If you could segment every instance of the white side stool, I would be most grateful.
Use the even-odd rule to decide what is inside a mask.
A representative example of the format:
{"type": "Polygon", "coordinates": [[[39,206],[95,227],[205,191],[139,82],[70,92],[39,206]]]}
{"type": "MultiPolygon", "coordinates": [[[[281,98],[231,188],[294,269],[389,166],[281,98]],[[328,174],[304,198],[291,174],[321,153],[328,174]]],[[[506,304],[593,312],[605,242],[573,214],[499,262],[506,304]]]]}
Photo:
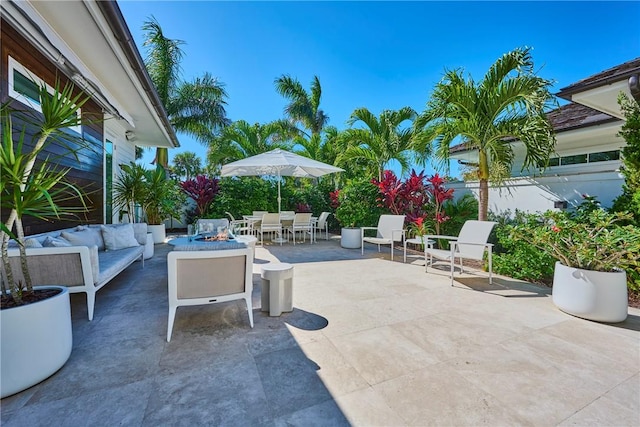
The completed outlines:
{"type": "Polygon", "coordinates": [[[293,311],[292,293],[293,275],[293,265],[286,263],[271,263],[262,266],[261,271],[262,282],[261,297],[261,311],[268,311],[270,316],[279,316],[284,312],[289,312],[293,311]]]}
{"type": "Polygon", "coordinates": [[[143,255],[144,260],[146,260],[154,256],[154,247],[153,234],[151,233],[147,233],[147,238],[145,247],[143,255]]]}

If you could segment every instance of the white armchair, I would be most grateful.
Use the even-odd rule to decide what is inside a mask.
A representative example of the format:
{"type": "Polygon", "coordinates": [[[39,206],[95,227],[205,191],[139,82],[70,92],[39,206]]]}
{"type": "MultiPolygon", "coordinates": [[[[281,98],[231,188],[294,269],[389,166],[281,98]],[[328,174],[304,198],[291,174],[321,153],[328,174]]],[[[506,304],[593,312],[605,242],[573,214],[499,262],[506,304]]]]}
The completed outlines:
{"type": "Polygon", "coordinates": [[[434,240],[441,239],[450,240],[450,250],[436,249],[425,247],[425,271],[428,271],[428,267],[433,264],[433,257],[450,262],[450,267],[451,285],[453,286],[454,278],[453,280],[455,258],[460,259],[460,266],[461,274],[463,268],[462,259],[483,260],[485,250],[488,251],[489,283],[492,284],[492,250],[493,244],[487,243],[490,233],[497,222],[470,220],[465,222],[458,236],[429,235],[424,237],[434,240]]]}
{"type": "Polygon", "coordinates": [[[380,245],[391,245],[391,260],[393,260],[395,242],[402,242],[405,234],[404,225],[405,215],[381,215],[377,227],[361,227],[361,253],[364,254],[364,243],[366,242],[376,244],[378,245],[378,252],[380,252],[380,245]],[[377,232],[376,236],[374,237],[365,236],[367,230],[376,230],[377,232]]]}
{"type": "Polygon", "coordinates": [[[253,327],[253,318],[251,296],[253,284],[252,278],[253,272],[253,250],[250,248],[240,249],[205,251],[175,251],[169,252],[167,257],[168,273],[168,286],[169,308],[167,334],[167,342],[171,340],[172,333],[177,307],[218,303],[241,299],[245,300],[251,327],[253,327]]]}

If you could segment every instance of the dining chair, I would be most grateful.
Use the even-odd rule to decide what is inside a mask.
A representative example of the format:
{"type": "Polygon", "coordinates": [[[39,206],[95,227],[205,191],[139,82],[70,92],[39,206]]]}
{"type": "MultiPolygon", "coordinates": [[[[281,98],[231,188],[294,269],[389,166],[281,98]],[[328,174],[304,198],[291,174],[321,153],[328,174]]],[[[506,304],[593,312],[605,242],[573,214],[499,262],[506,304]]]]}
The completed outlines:
{"type": "Polygon", "coordinates": [[[279,213],[265,213],[262,218],[261,223],[259,227],[259,231],[261,240],[261,245],[264,245],[264,240],[263,236],[265,232],[268,233],[274,233],[278,236],[278,240],[281,246],[283,241],[282,234],[283,230],[281,222],[279,213]]]}
{"type": "Polygon", "coordinates": [[[331,212],[322,212],[318,218],[316,222],[314,227],[314,231],[319,230],[323,230],[324,228],[325,234],[325,240],[328,240],[328,220],[330,213],[331,212]]]}
{"type": "Polygon", "coordinates": [[[310,234],[310,242],[313,243],[313,228],[311,222],[312,213],[296,213],[293,220],[292,224],[285,228],[293,236],[293,240],[294,246],[296,243],[296,235],[298,232],[302,232],[304,243],[306,234],[310,234]]]}

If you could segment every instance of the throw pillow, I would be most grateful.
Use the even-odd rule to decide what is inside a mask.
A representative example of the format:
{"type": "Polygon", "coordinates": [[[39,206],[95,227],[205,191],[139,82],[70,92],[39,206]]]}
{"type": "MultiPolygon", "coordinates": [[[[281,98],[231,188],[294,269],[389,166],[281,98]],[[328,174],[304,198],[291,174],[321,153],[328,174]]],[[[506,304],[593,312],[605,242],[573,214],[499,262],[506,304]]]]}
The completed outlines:
{"type": "Polygon", "coordinates": [[[70,242],[75,246],[97,246],[99,251],[105,249],[104,241],[102,235],[102,230],[95,228],[86,228],[82,231],[70,232],[63,231],[60,236],[62,237],[70,242]]]}
{"type": "Polygon", "coordinates": [[[71,247],[72,245],[70,242],[65,239],[61,237],[57,237],[47,236],[44,241],[42,245],[44,247],[71,247]]]}
{"type": "Polygon", "coordinates": [[[42,248],[43,246],[38,239],[34,238],[29,238],[25,240],[25,248],[42,248]]]}
{"type": "Polygon", "coordinates": [[[115,250],[139,246],[138,242],[135,238],[132,224],[123,224],[119,225],[101,226],[103,239],[104,241],[106,250],[115,250]]]}

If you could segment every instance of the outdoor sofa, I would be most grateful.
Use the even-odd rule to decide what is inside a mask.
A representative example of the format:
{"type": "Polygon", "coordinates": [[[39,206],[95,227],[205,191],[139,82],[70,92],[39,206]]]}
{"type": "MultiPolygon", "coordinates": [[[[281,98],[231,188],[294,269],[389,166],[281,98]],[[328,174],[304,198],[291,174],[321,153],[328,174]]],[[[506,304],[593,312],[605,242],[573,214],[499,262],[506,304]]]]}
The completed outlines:
{"type": "MultiPolygon", "coordinates": [[[[135,223],[135,224],[95,225],[81,226],[34,235],[27,236],[25,244],[30,274],[34,285],[58,285],[68,287],[70,293],[85,292],[87,296],[88,319],[93,320],[96,292],[139,258],[144,268],[144,252],[147,241],[147,223],[135,223]]],[[[22,279],[19,257],[19,251],[16,242],[11,241],[8,253],[11,262],[15,281],[22,279]]]]}

